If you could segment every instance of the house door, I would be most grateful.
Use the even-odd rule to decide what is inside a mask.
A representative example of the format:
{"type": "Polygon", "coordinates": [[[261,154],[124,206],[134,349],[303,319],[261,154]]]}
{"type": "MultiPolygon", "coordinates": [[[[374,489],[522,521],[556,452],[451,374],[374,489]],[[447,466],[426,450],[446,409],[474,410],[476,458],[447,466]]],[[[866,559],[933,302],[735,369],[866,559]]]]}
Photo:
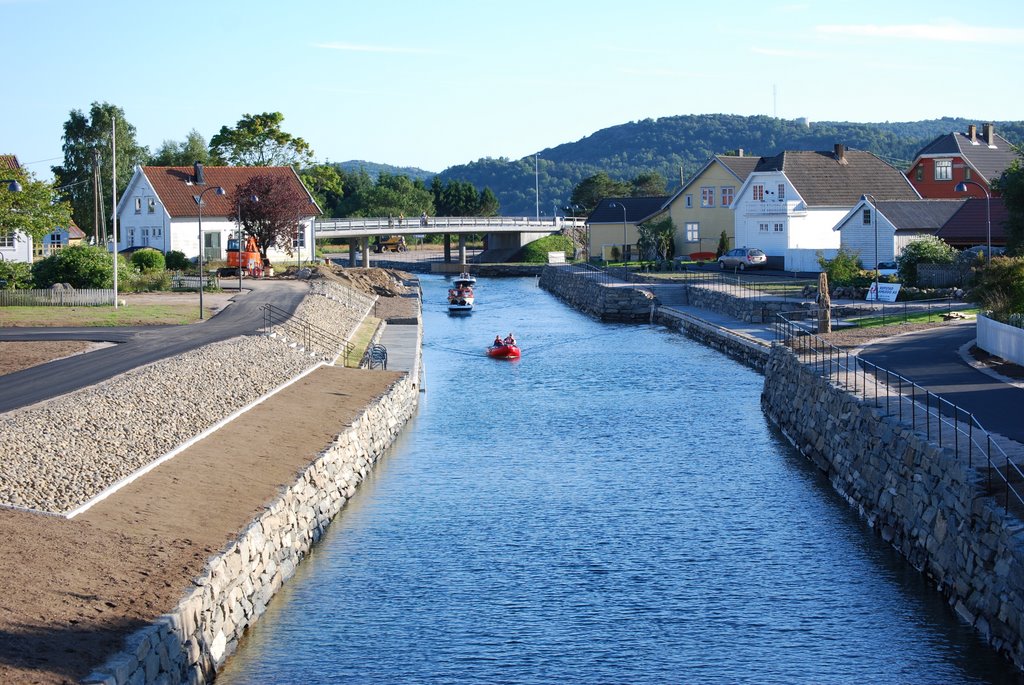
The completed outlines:
{"type": "Polygon", "coordinates": [[[224,259],[221,244],[221,232],[209,232],[204,234],[204,256],[206,261],[218,261],[224,259]]]}

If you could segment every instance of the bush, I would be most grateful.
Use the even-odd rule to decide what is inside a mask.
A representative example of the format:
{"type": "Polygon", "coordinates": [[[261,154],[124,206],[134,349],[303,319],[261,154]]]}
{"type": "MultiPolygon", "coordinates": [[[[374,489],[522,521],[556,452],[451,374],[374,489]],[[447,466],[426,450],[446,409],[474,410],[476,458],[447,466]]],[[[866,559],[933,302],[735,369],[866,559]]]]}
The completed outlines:
{"type": "Polygon", "coordinates": [[[1007,324],[1013,315],[1024,313],[1024,257],[1009,258],[1005,257],[994,257],[989,265],[979,272],[978,285],[970,292],[970,299],[990,311],[993,318],[1007,324]]]}
{"type": "MultiPolygon", "coordinates": [[[[32,266],[33,285],[38,288],[48,288],[56,283],[67,283],[76,288],[113,288],[113,265],[110,253],[103,248],[86,245],[77,245],[62,249],[32,266]]],[[[118,255],[119,275],[130,271],[124,256],[118,255]]]]}
{"type": "Polygon", "coordinates": [[[531,263],[548,263],[548,252],[561,251],[565,252],[567,260],[572,259],[575,247],[570,236],[555,234],[534,241],[524,246],[515,256],[512,261],[531,263]]]}
{"type": "Polygon", "coordinates": [[[935,236],[926,236],[908,243],[897,260],[897,267],[901,281],[908,286],[918,286],[918,264],[953,264],[957,257],[958,251],[935,236]]]}
{"type": "Polygon", "coordinates": [[[170,270],[183,271],[190,267],[190,263],[183,252],[175,250],[173,250],[166,253],[165,258],[165,268],[170,270]]]}
{"type": "Polygon", "coordinates": [[[131,257],[131,262],[133,266],[143,273],[148,273],[156,271],[162,271],[166,268],[163,254],[159,251],[151,248],[147,248],[135,252],[131,257]]]}
{"type": "Polygon", "coordinates": [[[0,261],[0,281],[5,282],[0,288],[7,289],[28,289],[32,287],[32,282],[31,265],[27,263],[22,262],[0,261]]]}
{"type": "Polygon", "coordinates": [[[817,252],[817,261],[822,270],[827,274],[830,287],[838,287],[852,285],[861,285],[864,279],[860,265],[858,254],[841,247],[833,260],[827,260],[821,252],[817,252]]]}

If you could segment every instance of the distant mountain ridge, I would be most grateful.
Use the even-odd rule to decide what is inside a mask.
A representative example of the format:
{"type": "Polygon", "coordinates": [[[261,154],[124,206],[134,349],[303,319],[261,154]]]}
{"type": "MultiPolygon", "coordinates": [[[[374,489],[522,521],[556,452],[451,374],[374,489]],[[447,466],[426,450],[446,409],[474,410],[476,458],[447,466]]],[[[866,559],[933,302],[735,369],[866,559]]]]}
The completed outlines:
{"type": "MultiPolygon", "coordinates": [[[[673,116],[632,122],[602,129],[577,141],[546,149],[539,153],[540,215],[569,215],[571,210],[566,210],[573,188],[583,179],[603,170],[616,180],[630,180],[641,173],[655,171],[666,177],[666,193],[672,193],[699,171],[712,155],[732,153],[741,148],[749,156],[771,156],[786,150],[832,150],[835,143],[842,143],[848,148],[872,152],[905,172],[917,151],[937,136],[956,131],[966,132],[969,124],[980,125],[987,122],[952,117],[912,122],[857,123],[851,122],[810,122],[762,116],[709,114],[673,116]]],[[[437,174],[444,181],[468,181],[479,189],[490,187],[500,201],[500,213],[507,216],[535,216],[536,208],[534,156],[519,159],[487,158],[451,167],[437,174]]],[[[341,163],[341,167],[358,171],[361,166],[375,178],[379,170],[422,178],[427,184],[435,174],[419,169],[357,161],[341,163]]],[[[996,132],[1017,146],[1024,141],[1024,122],[1020,121],[994,122],[996,132]]]]}
{"type": "Polygon", "coordinates": [[[417,167],[403,167],[360,160],[351,160],[343,162],[332,163],[332,165],[348,173],[357,173],[363,169],[375,180],[381,172],[397,175],[405,175],[412,179],[420,179],[428,183],[438,173],[421,169],[417,167]]]}

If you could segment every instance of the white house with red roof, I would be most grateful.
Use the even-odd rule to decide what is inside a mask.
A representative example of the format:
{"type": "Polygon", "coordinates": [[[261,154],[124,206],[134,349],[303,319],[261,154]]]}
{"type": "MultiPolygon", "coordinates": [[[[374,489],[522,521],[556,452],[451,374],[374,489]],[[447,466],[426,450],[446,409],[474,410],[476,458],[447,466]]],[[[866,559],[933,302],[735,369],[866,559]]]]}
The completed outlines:
{"type": "MultiPolygon", "coordinates": [[[[202,239],[204,260],[224,260],[228,238],[236,236],[240,226],[227,218],[234,210],[232,202],[236,189],[255,177],[269,175],[284,179],[296,192],[309,199],[309,213],[298,218],[301,228],[296,247],[305,254],[312,244],[313,220],[322,212],[292,167],[205,167],[198,163],[192,167],[166,167],[138,166],[117,205],[118,227],[118,251],[149,246],[164,253],[172,250],[181,252],[190,259],[198,257],[200,241],[198,196],[202,198],[202,239]],[[218,187],[225,189],[222,196],[215,191],[218,187]]],[[[270,249],[267,256],[272,263],[297,258],[282,251],[270,249]]]]}

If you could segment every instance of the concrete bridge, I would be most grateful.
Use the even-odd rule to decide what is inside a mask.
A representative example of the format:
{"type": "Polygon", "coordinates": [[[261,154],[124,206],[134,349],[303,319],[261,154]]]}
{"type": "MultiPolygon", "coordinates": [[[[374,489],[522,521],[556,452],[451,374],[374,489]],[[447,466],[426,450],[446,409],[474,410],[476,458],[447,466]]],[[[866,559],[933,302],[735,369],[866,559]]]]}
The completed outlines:
{"type": "Polygon", "coordinates": [[[566,229],[585,227],[584,217],[532,219],[521,217],[417,217],[409,218],[384,217],[380,218],[367,218],[321,219],[314,222],[314,238],[341,238],[350,240],[349,263],[355,266],[357,250],[362,250],[362,264],[370,264],[370,237],[377,236],[443,234],[445,238],[444,245],[445,261],[451,261],[451,235],[458,235],[459,263],[466,264],[466,235],[486,233],[488,250],[517,250],[527,243],[566,229]]]}

